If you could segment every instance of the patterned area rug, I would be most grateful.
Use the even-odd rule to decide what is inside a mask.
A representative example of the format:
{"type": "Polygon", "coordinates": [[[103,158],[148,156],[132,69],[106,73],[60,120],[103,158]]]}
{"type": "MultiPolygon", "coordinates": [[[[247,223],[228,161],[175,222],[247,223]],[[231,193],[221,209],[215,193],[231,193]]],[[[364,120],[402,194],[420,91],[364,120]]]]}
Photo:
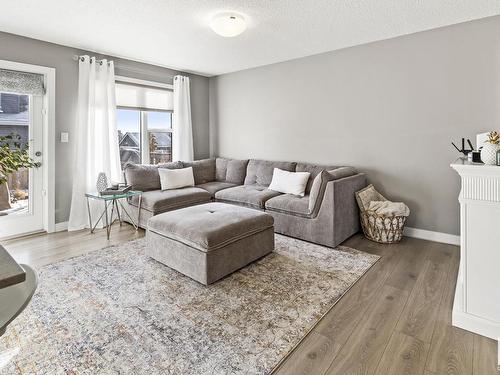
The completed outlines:
{"type": "Polygon", "coordinates": [[[43,267],[39,272],[40,286],[31,303],[0,339],[0,374],[248,374],[266,374],[271,372],[345,292],[378,260],[377,256],[342,246],[332,249],[277,235],[275,252],[209,287],[205,287],[146,256],[144,238],[43,267]]]}

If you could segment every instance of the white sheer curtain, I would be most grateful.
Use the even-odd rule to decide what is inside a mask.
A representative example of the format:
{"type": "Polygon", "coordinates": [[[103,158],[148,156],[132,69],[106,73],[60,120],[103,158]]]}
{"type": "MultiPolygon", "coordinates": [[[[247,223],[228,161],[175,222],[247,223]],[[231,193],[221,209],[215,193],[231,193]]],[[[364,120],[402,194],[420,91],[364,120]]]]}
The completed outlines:
{"type": "Polygon", "coordinates": [[[192,129],[190,97],[190,82],[189,77],[179,76],[180,75],[174,77],[174,87],[173,110],[172,125],[173,129],[172,152],[173,160],[192,161],[194,158],[192,129]]]}
{"type": "MultiPolygon", "coordinates": [[[[106,173],[109,183],[121,181],[121,176],[116,116],[115,84],[114,65],[112,61],[98,60],[94,57],[81,56],[79,60],[79,75],[78,98],[76,130],[73,143],[75,148],[73,168],[73,186],[71,207],[68,230],[78,230],[89,226],[85,193],[95,191],[97,178],[100,172],[106,173]]],[[[91,200],[91,211],[94,223],[104,208],[103,202],[91,200]]]]}

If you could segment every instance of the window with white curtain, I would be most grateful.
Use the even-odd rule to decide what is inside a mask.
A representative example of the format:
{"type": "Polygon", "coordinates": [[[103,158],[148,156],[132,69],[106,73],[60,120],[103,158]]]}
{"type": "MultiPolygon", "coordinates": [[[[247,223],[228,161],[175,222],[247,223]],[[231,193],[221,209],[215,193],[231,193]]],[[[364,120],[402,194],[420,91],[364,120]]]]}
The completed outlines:
{"type": "Polygon", "coordinates": [[[172,161],[172,123],[173,101],[173,90],[134,84],[116,81],[117,122],[121,164],[122,168],[128,163],[157,164],[172,161]]]}

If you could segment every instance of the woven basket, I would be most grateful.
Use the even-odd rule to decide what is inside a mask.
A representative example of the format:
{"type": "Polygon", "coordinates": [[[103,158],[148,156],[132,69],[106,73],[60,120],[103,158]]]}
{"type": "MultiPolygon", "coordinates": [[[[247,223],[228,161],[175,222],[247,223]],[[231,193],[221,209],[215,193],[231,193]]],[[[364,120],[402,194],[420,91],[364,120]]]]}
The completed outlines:
{"type": "Polygon", "coordinates": [[[403,236],[404,227],[406,220],[406,216],[392,216],[380,215],[368,209],[370,201],[386,201],[388,200],[374,189],[373,185],[369,185],[369,186],[357,192],[356,193],[356,198],[360,211],[360,220],[365,237],[375,242],[387,244],[400,242],[403,236]]]}

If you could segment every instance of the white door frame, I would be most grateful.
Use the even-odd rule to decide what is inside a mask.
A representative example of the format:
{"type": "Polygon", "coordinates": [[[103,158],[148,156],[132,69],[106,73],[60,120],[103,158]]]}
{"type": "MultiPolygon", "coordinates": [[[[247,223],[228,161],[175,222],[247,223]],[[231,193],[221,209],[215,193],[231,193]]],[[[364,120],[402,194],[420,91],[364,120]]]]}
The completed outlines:
{"type": "Polygon", "coordinates": [[[44,81],[46,92],[44,96],[43,145],[43,160],[42,164],[43,176],[43,226],[44,230],[50,233],[55,231],[55,84],[56,72],[55,68],[10,61],[0,60],[0,68],[5,69],[40,74],[44,76],[44,81]]]}

